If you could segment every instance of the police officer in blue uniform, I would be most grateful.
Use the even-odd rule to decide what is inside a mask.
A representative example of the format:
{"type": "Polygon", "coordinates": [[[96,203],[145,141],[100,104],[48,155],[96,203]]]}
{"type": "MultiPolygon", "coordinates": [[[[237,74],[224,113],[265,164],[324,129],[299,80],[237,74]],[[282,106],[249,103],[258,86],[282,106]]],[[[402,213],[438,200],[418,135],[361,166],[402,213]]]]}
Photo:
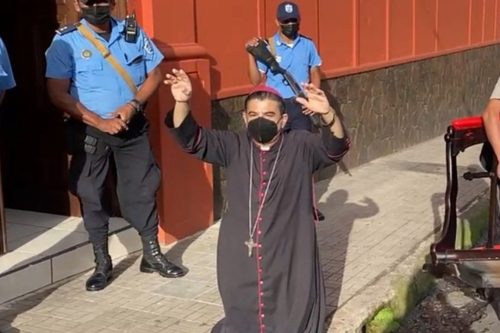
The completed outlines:
{"type": "MultiPolygon", "coordinates": [[[[301,17],[298,5],[290,1],[284,1],[277,6],[276,23],[278,30],[268,41],[270,50],[281,67],[289,72],[298,83],[311,83],[316,87],[320,88],[321,78],[320,67],[322,62],[314,42],[306,36],[299,34],[301,17]]],[[[249,73],[250,81],[255,85],[263,83],[277,90],[284,99],[288,120],[285,130],[303,130],[312,131],[312,124],[311,117],[306,115],[302,111],[302,106],[296,102],[294,92],[281,74],[272,72],[268,67],[249,54],[249,73]]],[[[313,210],[315,220],[325,220],[324,216],[315,206],[313,210]]],[[[256,46],[259,38],[252,38],[245,46],[256,46]]]]}
{"type": "MultiPolygon", "coordinates": [[[[0,37],[0,105],[2,104],[5,94],[6,90],[14,88],[16,84],[12,71],[8,54],[6,48],[2,39],[0,37]]],[[[5,221],[4,213],[2,208],[3,198],[1,171],[0,174],[0,222],[5,221]]],[[[4,223],[0,223],[0,229],[6,225],[4,223]]],[[[0,247],[5,240],[0,239],[0,247]]],[[[1,230],[1,234],[5,235],[5,230],[1,230]]]]}
{"type": "MultiPolygon", "coordinates": [[[[313,41],[303,35],[299,34],[300,22],[300,15],[299,8],[294,2],[286,1],[279,4],[277,8],[276,21],[278,28],[278,32],[269,39],[270,49],[280,66],[289,72],[298,83],[311,83],[319,88],[321,82],[320,71],[321,59],[313,41]]],[[[276,89],[285,100],[288,119],[287,129],[298,129],[312,131],[312,123],[310,117],[303,114],[301,106],[295,102],[295,98],[294,93],[281,74],[277,73],[272,73],[266,65],[255,60],[253,56],[249,53],[249,75],[251,82],[255,85],[263,83],[276,89]]],[[[258,38],[253,38],[246,45],[256,45],[258,38]]]]}
{"type": "Polygon", "coordinates": [[[49,96],[56,106],[70,115],[69,147],[73,156],[70,167],[70,190],[80,198],[84,223],[93,247],[96,265],[94,273],[86,282],[86,290],[93,291],[104,289],[110,281],[112,274],[112,263],[108,251],[108,227],[109,213],[104,209],[102,200],[105,180],[112,156],[116,165],[117,193],[123,217],[139,232],[143,246],[143,256],[140,267],[141,272],[156,272],[165,277],[175,278],[185,275],[184,270],[167,260],[161,251],[158,241],[158,220],[155,196],[160,180],[160,172],[153,156],[147,134],[148,124],[144,114],[144,105],[157,88],[162,79],[159,65],[164,57],[140,27],[134,30],[134,21],[118,21],[109,14],[115,5],[115,0],[74,0],[75,8],[82,18],[80,22],[59,29],[46,53],[47,68],[46,73],[49,96]]]}
{"type": "Polygon", "coordinates": [[[14,88],[16,84],[13,74],[7,50],[4,43],[0,37],[0,104],[1,104],[5,95],[5,91],[9,89],[14,88]]]}

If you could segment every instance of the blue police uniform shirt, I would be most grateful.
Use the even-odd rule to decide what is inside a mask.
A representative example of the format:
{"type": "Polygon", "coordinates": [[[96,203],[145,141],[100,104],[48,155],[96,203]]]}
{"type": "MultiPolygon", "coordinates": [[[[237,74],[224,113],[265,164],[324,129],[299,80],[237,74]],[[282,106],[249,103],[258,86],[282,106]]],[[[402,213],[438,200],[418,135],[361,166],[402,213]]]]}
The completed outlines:
{"type": "MultiPolygon", "coordinates": [[[[47,64],[46,77],[54,79],[70,79],[70,94],[88,109],[104,118],[110,118],[112,113],[135,97],[123,78],[91,43],[78,30],[55,36],[46,53],[46,60],[47,64]]],[[[113,18],[110,22],[112,26],[109,41],[100,36],[91,29],[86,20],[82,19],[80,23],[86,26],[93,32],[100,42],[108,48],[111,53],[128,72],[139,89],[146,79],[149,72],[159,65],[164,57],[147,35],[140,29],[135,43],[126,42],[124,38],[124,22],[113,18]]]]}
{"type": "Polygon", "coordinates": [[[16,85],[11,66],[7,50],[2,39],[0,37],[0,92],[13,88],[16,85]]]}
{"type": "MultiPolygon", "coordinates": [[[[289,45],[281,40],[279,33],[276,33],[273,37],[276,48],[276,59],[280,66],[289,72],[299,84],[310,82],[310,69],[321,65],[322,61],[315,46],[313,41],[304,36],[300,35],[289,45]]],[[[273,74],[266,65],[258,61],[257,64],[260,71],[267,75],[266,84],[276,89],[281,94],[283,98],[289,98],[294,97],[293,91],[286,82],[281,74],[273,74]]]]}

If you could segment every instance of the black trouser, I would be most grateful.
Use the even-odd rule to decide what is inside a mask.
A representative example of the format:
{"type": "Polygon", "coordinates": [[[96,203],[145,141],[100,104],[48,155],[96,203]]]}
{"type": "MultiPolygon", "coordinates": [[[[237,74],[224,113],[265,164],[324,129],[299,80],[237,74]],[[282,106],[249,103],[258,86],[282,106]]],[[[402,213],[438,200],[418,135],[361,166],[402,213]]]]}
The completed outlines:
{"type": "Polygon", "coordinates": [[[291,98],[287,98],[283,100],[285,101],[286,112],[288,115],[288,120],[284,130],[298,130],[296,129],[303,130],[312,131],[312,124],[311,117],[302,113],[302,105],[301,105],[295,101],[295,97],[291,98]]]}
{"type": "Polygon", "coordinates": [[[129,130],[122,135],[114,136],[103,133],[92,127],[77,125],[78,129],[73,129],[71,134],[84,139],[85,134],[97,139],[95,152],[91,153],[80,150],[74,151],[70,169],[70,190],[79,197],[82,209],[84,225],[89,234],[90,241],[94,244],[101,244],[107,240],[109,214],[103,206],[104,185],[110,163],[110,157],[113,156],[116,165],[117,187],[117,193],[123,217],[144,237],[156,236],[158,231],[158,222],[155,195],[160,183],[160,172],[152,153],[147,133],[147,122],[141,117],[132,122],[129,130]]]}

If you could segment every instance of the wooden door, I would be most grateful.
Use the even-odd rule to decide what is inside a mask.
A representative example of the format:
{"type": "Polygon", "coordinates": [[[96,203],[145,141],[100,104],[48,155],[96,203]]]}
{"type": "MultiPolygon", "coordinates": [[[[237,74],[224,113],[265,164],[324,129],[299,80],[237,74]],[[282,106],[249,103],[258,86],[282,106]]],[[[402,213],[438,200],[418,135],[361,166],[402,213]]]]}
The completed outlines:
{"type": "Polygon", "coordinates": [[[7,244],[6,223],[4,209],[3,196],[1,172],[1,162],[0,164],[0,255],[6,252],[7,250],[7,244]]]}

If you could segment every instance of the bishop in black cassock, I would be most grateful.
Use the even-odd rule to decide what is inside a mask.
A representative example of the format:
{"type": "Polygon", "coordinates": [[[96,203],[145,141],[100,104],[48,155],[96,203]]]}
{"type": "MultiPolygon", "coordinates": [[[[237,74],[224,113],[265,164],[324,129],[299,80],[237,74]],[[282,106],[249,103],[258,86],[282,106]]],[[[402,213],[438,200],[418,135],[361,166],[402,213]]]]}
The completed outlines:
{"type": "Polygon", "coordinates": [[[176,104],[174,110],[167,115],[165,124],[184,150],[197,158],[226,168],[228,209],[221,222],[217,252],[217,268],[218,284],[226,316],[213,328],[212,333],[323,333],[325,321],[325,288],[320,265],[313,212],[313,173],[340,160],[348,150],[349,142],[344,133],[340,118],[329,104],[324,92],[309,84],[304,87],[308,100],[301,98],[296,99],[305,107],[305,112],[319,114],[324,124],[319,133],[296,130],[288,132],[282,130],[287,119],[282,100],[277,91],[267,87],[256,88],[246,99],[243,116],[248,130],[241,133],[213,130],[200,127],[188,111],[192,88],[188,76],[182,71],[173,70],[172,74],[167,74],[165,83],[170,85],[176,104]]]}

